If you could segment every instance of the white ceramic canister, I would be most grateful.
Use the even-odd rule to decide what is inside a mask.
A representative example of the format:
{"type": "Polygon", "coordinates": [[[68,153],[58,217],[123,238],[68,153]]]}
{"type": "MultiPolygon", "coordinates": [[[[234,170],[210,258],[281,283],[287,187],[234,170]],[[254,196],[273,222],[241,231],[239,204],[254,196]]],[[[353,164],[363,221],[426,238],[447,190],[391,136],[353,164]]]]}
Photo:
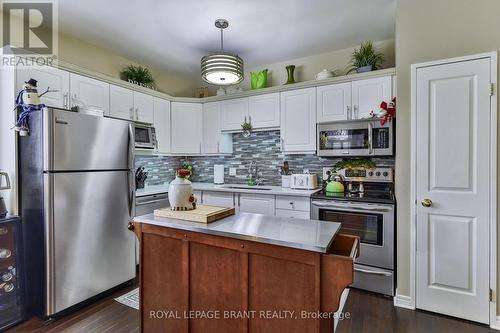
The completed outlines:
{"type": "Polygon", "coordinates": [[[178,176],[170,183],[168,193],[168,197],[170,204],[171,210],[177,211],[181,211],[192,210],[196,208],[196,201],[192,193],[192,188],[191,181],[178,176]]]}

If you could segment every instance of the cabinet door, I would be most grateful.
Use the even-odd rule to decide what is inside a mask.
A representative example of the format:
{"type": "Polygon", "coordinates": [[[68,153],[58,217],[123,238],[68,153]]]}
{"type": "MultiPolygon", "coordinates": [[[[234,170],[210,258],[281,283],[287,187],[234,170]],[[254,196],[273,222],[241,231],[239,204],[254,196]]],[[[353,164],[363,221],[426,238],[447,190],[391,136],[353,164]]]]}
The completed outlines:
{"type": "Polygon", "coordinates": [[[335,121],[351,119],[351,83],[349,82],[345,83],[317,87],[317,121],[318,123],[335,121]]]}
{"type": "Polygon", "coordinates": [[[219,153],[221,150],[221,107],[221,102],[212,102],[203,104],[203,132],[202,149],[202,153],[210,154],[211,153],[219,153]]]}
{"type": "Polygon", "coordinates": [[[129,120],[133,120],[133,91],[125,88],[113,85],[110,85],[110,107],[109,116],[122,119],[129,120]]]}
{"type": "Polygon", "coordinates": [[[375,78],[363,80],[355,81],[352,82],[352,94],[353,118],[357,119],[364,118],[370,118],[370,111],[378,111],[380,107],[380,103],[383,101],[389,102],[392,98],[392,79],[390,75],[385,77],[375,78]]]}
{"type": "Polygon", "coordinates": [[[197,103],[193,103],[171,102],[171,147],[172,153],[191,154],[201,154],[202,129],[202,104],[197,103]]]}
{"type": "Polygon", "coordinates": [[[170,101],[165,100],[160,98],[154,97],[154,124],[158,146],[157,151],[160,153],[171,153],[171,139],[170,135],[171,127],[171,116],[170,101]]]}
{"type": "Polygon", "coordinates": [[[246,98],[241,98],[223,101],[221,106],[222,126],[222,130],[242,130],[241,125],[248,116],[248,98],[244,97],[246,98]]]}
{"type": "Polygon", "coordinates": [[[133,94],[134,98],[134,102],[135,120],[141,122],[152,124],[154,123],[154,97],[150,95],[139,92],[134,91],[133,94]]]}
{"type": "Polygon", "coordinates": [[[110,85],[107,83],[81,75],[70,73],[70,84],[71,106],[75,106],[80,105],[84,107],[94,108],[103,110],[105,115],[109,115],[110,97],[110,85]]]}
{"type": "Polygon", "coordinates": [[[315,88],[306,88],[297,90],[281,92],[281,141],[282,151],[287,152],[307,152],[316,150],[316,103],[315,88]]]}
{"type": "Polygon", "coordinates": [[[279,127],[280,125],[280,102],[279,93],[271,93],[273,94],[268,94],[253,96],[249,97],[249,119],[254,129],[264,128],[279,127]]]}
{"type": "Polygon", "coordinates": [[[223,192],[213,192],[203,191],[203,204],[207,205],[211,205],[223,207],[234,207],[235,202],[234,201],[233,193],[223,192]]]}
{"type": "Polygon", "coordinates": [[[272,195],[248,194],[244,193],[240,193],[238,199],[238,208],[239,212],[253,213],[274,216],[275,214],[275,197],[272,195]]]}
{"type": "Polygon", "coordinates": [[[70,75],[69,72],[55,68],[49,67],[34,66],[31,68],[20,68],[16,69],[16,86],[17,92],[22,90],[25,82],[32,78],[38,81],[38,93],[40,94],[46,91],[49,86],[51,90],[58,90],[55,92],[49,92],[40,98],[41,102],[47,106],[59,108],[69,108],[69,79],[70,75]]]}

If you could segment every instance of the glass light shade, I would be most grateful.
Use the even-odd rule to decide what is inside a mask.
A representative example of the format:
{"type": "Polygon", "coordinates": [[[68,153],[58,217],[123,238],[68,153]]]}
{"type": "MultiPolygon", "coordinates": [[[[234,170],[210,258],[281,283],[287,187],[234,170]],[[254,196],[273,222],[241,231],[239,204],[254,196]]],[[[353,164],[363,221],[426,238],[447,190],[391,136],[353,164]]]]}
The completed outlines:
{"type": "Polygon", "coordinates": [[[243,80],[244,76],[243,61],[239,56],[236,55],[222,54],[215,54],[203,57],[201,60],[201,75],[203,80],[209,83],[219,85],[231,85],[239,83],[243,80]]]}

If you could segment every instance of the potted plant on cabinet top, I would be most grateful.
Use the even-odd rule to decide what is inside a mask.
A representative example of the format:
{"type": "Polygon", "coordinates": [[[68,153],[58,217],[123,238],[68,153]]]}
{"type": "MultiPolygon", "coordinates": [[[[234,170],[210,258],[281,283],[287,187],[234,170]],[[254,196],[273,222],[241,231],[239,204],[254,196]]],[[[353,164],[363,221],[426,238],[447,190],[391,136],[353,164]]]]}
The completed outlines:
{"type": "Polygon", "coordinates": [[[348,72],[349,73],[355,70],[357,73],[368,72],[374,70],[380,69],[384,58],[383,53],[376,50],[374,46],[372,41],[369,40],[363,43],[362,43],[359,49],[355,49],[351,57],[350,63],[351,67],[348,72]]]}

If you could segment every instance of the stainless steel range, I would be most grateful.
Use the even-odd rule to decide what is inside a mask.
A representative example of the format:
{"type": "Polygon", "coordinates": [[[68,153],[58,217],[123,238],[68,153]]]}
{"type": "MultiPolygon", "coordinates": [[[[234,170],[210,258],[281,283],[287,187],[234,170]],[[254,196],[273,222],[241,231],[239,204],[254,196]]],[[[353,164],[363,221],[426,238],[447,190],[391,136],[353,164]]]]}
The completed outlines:
{"type": "Polygon", "coordinates": [[[395,276],[394,250],[395,238],[395,199],[393,189],[393,170],[389,168],[378,168],[374,170],[359,170],[353,171],[343,170],[339,172],[346,188],[345,193],[329,193],[324,190],[313,195],[311,202],[311,218],[325,221],[338,222],[342,223],[341,233],[359,236],[361,241],[360,255],[354,266],[355,274],[353,287],[367,290],[387,295],[394,296],[395,276]]]}

